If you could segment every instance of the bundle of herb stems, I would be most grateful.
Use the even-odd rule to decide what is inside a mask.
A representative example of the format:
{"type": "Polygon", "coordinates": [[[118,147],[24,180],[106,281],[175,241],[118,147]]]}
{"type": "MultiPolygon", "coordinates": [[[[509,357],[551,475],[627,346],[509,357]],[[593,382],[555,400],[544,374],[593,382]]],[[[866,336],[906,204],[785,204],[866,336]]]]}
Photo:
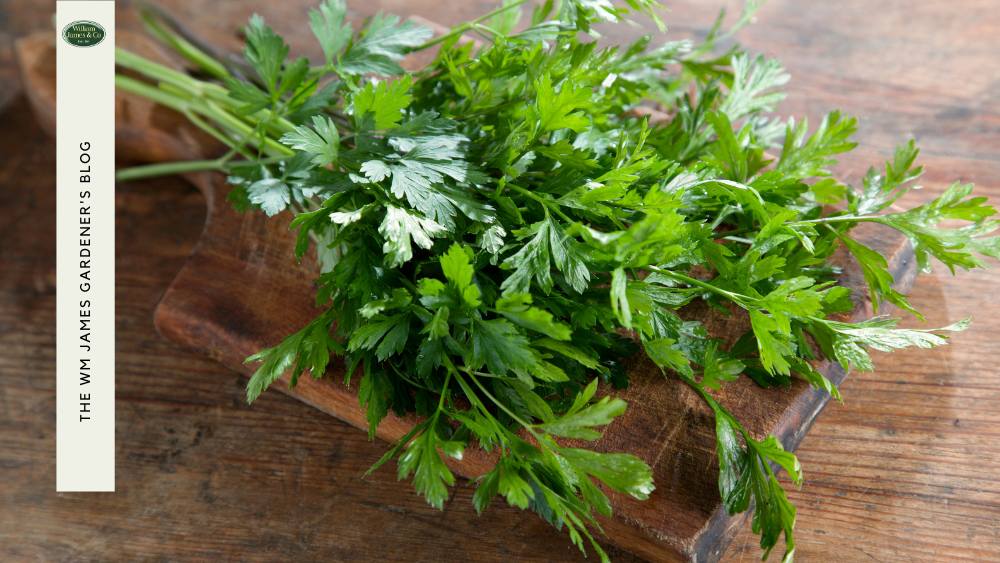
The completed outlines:
{"type": "Polygon", "coordinates": [[[844,246],[863,271],[873,308],[889,303],[920,317],[893,284],[886,259],[850,235],[852,227],[869,221],[909,237],[921,270],[929,271],[931,258],[954,270],[983,267],[982,257],[1000,255],[993,209],[966,184],[954,184],[935,200],[903,211],[889,209],[922,174],[912,140],[853,187],[831,175],[836,155],[852,150],[856,121],[833,111],[811,133],[806,122],[771,116],[788,76],[777,62],[718,44],[750,19],[756,3],[748,3],[735,28],[723,32],[720,19],[701,43],[641,39],[625,47],[599,47],[593,25],[643,14],[662,28],[656,0],[628,0],[621,6],[587,0],[546,1],[522,24],[523,0],[513,0],[434,39],[427,28],[380,13],[356,30],[347,21],[344,0],[325,0],[308,18],[325,57],[320,65],[289,56],[287,44],[256,15],[248,22],[243,64],[220,60],[154,16],[146,17],[151,32],[189,62],[198,78],[118,48],[116,87],[176,110],[229,149],[212,160],[152,164],[119,171],[119,181],[204,170],[227,173],[234,206],[272,215],[292,211],[299,259],[312,247],[319,261],[317,303],[323,311],[303,329],[247,360],[260,363],[247,388],[250,402],[285,373],[322,377],[332,356],[344,358],[348,384],[355,377],[372,434],[390,409],[424,416],[373,468],[398,457],[398,469],[433,506],[441,507],[455,478],[442,459],[474,445],[496,453],[496,467],[478,479],[474,505],[481,512],[497,494],[563,528],[582,551],[588,542],[606,560],[594,536],[598,514],[610,515],[609,490],[644,500],[654,489],[650,467],[632,454],[600,452],[566,444],[592,440],[627,407],[611,390],[629,384],[620,360],[638,352],[692,388],[715,414],[721,500],[731,514],[755,507],[752,524],[766,556],[784,535],[786,561],[793,557],[795,512],[776,476],[776,467],[801,484],[800,463],[775,437],[754,437],[717,399],[718,388],[744,374],[761,386],[786,386],[795,376],[840,398],[837,390],[810,362],[825,356],[847,369],[873,370],[868,351],[940,345],[966,321],[936,330],[903,329],[885,315],[854,323],[834,320],[855,306],[830,256],[844,246]],[[750,329],[733,344],[712,337],[699,322],[682,319],[676,311],[697,300],[733,317],[748,317],[750,329]],[[398,63],[409,53],[436,47],[435,60],[416,72],[404,72],[398,63]],[[665,117],[651,124],[642,108],[657,108],[665,117]]]}

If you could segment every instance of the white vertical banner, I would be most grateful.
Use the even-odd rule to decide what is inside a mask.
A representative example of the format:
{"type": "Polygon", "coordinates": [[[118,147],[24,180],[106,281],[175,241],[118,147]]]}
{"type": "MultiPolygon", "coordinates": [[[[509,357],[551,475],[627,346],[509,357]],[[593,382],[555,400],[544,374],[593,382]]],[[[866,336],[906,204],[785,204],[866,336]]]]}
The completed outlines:
{"type": "Polygon", "coordinates": [[[56,375],[57,379],[57,491],[115,491],[115,201],[114,197],[115,145],[114,85],[115,5],[112,0],[58,0],[56,4],[57,100],[57,327],[56,375]]]}

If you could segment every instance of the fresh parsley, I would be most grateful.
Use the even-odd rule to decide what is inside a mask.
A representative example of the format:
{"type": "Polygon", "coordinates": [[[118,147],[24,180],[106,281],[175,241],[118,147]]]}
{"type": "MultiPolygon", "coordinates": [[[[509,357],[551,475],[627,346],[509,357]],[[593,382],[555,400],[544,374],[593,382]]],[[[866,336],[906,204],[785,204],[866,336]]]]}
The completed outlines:
{"type": "MultiPolygon", "coordinates": [[[[530,508],[606,559],[594,536],[598,516],[611,514],[610,490],[644,500],[654,488],[650,466],[634,455],[586,449],[628,406],[612,390],[628,383],[620,359],[641,350],[670,377],[680,377],[715,413],[720,497],[731,514],[755,508],[752,525],[766,556],[783,539],[785,560],[793,558],[795,513],[777,476],[780,467],[797,486],[803,481],[799,461],[774,437],[752,436],[712,393],[744,373],[762,386],[784,385],[797,376],[839,398],[838,390],[809,363],[820,355],[857,371],[874,369],[868,351],[939,346],[966,321],[936,330],[898,329],[896,319],[880,316],[854,324],[836,319],[854,306],[830,259],[841,246],[860,264],[875,309],[887,302],[919,316],[893,283],[886,259],[851,235],[859,223],[876,223],[909,237],[924,271],[936,260],[952,270],[982,267],[984,258],[1000,256],[995,210],[967,184],[956,184],[928,203],[907,209],[892,207],[920,176],[915,143],[904,143],[881,169],[871,168],[858,187],[845,184],[831,172],[838,156],[854,148],[855,119],[833,111],[816,126],[772,115],[789,77],[778,62],[734,47],[720,54],[717,43],[733,34],[716,22],[702,44],[646,37],[621,48],[600,46],[594,24],[644,15],[661,25],[655,0],[565,0],[543,3],[522,19],[525,0],[513,0],[438,37],[419,25],[380,13],[357,28],[347,21],[344,0],[324,0],[308,17],[324,57],[319,62],[290,57],[288,44],[257,15],[246,26],[245,65],[216,59],[149,18],[157,34],[213,80],[202,80],[118,49],[118,87],[171,107],[230,148],[215,160],[154,165],[119,172],[121,180],[204,168],[228,173],[233,204],[290,219],[298,234],[297,257],[314,247],[319,260],[317,302],[324,311],[304,328],[246,360],[258,366],[246,390],[249,402],[284,375],[322,377],[332,359],[344,362],[367,415],[371,437],[388,412],[416,412],[423,419],[372,468],[396,458],[400,478],[408,478],[432,506],[442,507],[455,478],[444,461],[475,445],[496,454],[496,466],[478,480],[473,504],[481,512],[497,495],[516,507],[530,508]],[[678,313],[693,300],[748,318],[749,331],[732,347],[710,336],[702,325],[678,313]],[[433,48],[437,54],[424,68],[405,73],[399,64],[407,54],[433,48]]],[[[757,2],[749,2],[736,27],[749,22],[757,2]]]]}

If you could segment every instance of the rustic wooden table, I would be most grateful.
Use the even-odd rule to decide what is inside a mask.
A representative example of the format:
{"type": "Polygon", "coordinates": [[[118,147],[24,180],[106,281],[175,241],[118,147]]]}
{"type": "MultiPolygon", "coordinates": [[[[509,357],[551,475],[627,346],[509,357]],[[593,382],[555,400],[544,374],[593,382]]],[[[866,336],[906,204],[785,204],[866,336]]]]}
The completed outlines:
{"type": "MultiPolygon", "coordinates": [[[[49,26],[52,4],[25,0],[0,0],[0,377],[0,560],[274,559],[499,560],[579,560],[578,554],[559,533],[515,510],[497,507],[478,518],[471,507],[471,487],[463,483],[442,513],[429,508],[388,470],[363,480],[360,476],[384,446],[366,441],[364,434],[281,394],[267,394],[250,409],[243,401],[243,379],[209,360],[178,348],[155,333],[151,319],[154,305],[198,237],[204,217],[202,198],[181,180],[163,180],[123,186],[118,191],[118,405],[117,494],[55,494],[54,489],[54,153],[52,140],[37,131],[12,65],[11,41],[18,35],[49,26]]],[[[854,375],[843,387],[845,404],[828,406],[798,451],[807,476],[803,491],[790,494],[799,509],[798,560],[1000,560],[1000,349],[994,343],[1000,324],[993,291],[1000,277],[988,271],[954,278],[939,272],[918,279],[912,299],[933,324],[973,315],[975,326],[944,349],[877,356],[877,373],[854,375]]],[[[861,117],[860,149],[839,167],[845,178],[857,180],[867,166],[890,155],[894,143],[913,135],[921,143],[927,175],[914,200],[927,199],[955,179],[976,182],[981,193],[1000,199],[1000,12],[991,1],[882,2],[878,9],[861,0],[825,4],[772,0],[739,38],[752,49],[780,57],[794,76],[783,111],[815,118],[835,107],[861,117]]],[[[200,2],[193,0],[163,0],[162,4],[201,32],[233,47],[232,29],[256,10],[286,34],[301,26],[309,0],[200,2]]],[[[350,4],[362,14],[381,9],[450,23],[481,13],[491,2],[383,1],[350,4]]],[[[717,3],[672,1],[668,17],[674,36],[698,35],[715,14],[717,3]]],[[[760,552],[747,526],[728,549],[727,560],[754,560],[760,552]]],[[[119,26],[136,26],[129,2],[119,2],[119,26]]],[[[292,49],[312,49],[297,32],[292,49]]],[[[627,553],[611,552],[616,561],[633,559],[627,553]]]]}

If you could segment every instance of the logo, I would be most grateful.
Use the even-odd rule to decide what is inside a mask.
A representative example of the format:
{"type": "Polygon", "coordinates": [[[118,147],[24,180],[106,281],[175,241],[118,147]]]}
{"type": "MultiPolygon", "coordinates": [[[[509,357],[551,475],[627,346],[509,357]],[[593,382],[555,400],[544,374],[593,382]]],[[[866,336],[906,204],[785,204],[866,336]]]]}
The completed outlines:
{"type": "Polygon", "coordinates": [[[90,47],[98,44],[102,42],[106,35],[105,29],[99,24],[95,22],[87,20],[78,20],[69,24],[63,29],[62,34],[63,39],[68,43],[74,46],[81,47],[90,47]]]}

